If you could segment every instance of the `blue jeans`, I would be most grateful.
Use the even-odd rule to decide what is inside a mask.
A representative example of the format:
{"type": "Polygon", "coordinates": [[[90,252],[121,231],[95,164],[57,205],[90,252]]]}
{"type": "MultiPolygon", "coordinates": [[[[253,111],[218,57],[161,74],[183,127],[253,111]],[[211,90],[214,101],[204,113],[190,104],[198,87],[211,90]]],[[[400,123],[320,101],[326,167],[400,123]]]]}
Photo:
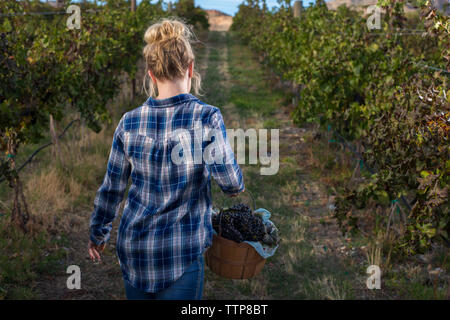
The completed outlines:
{"type": "Polygon", "coordinates": [[[204,261],[203,256],[201,253],[198,258],[191,264],[182,276],[169,287],[159,292],[153,293],[148,293],[131,286],[128,281],[124,280],[126,295],[128,300],[201,300],[203,291],[204,271],[204,261]]]}

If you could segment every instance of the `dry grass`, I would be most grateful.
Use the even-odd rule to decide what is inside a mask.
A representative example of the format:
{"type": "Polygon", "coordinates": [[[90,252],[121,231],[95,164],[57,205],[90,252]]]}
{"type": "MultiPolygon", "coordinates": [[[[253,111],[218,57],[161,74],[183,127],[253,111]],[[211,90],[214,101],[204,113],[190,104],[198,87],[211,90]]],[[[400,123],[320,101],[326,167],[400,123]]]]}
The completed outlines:
{"type": "MultiPolygon", "coordinates": [[[[297,219],[293,220],[293,221],[290,225],[290,232],[286,234],[284,238],[283,239],[283,243],[297,244],[305,241],[306,229],[306,217],[300,216],[297,219]]],[[[291,253],[288,254],[291,255],[291,253]]]]}
{"type": "Polygon", "coordinates": [[[73,209],[71,206],[80,194],[82,189],[81,185],[75,181],[73,177],[62,177],[60,172],[56,168],[52,168],[31,176],[26,183],[25,188],[25,193],[29,203],[29,207],[32,215],[28,228],[32,232],[37,232],[44,230],[60,229],[61,224],[66,225],[65,219],[59,219],[60,215],[73,209]],[[57,226],[57,220],[60,222],[57,226]]]}
{"type": "Polygon", "coordinates": [[[326,275],[319,278],[312,283],[318,288],[320,297],[320,299],[335,300],[343,300],[347,299],[346,291],[342,287],[336,280],[333,276],[326,276],[326,275]]]}
{"type": "Polygon", "coordinates": [[[85,213],[82,217],[78,213],[92,206],[93,197],[100,183],[101,176],[104,172],[110,146],[112,134],[112,128],[106,128],[97,134],[86,127],[82,126],[77,128],[72,128],[73,131],[70,136],[61,143],[63,164],[61,165],[50,150],[46,151],[51,158],[50,162],[40,170],[29,172],[24,178],[24,190],[30,211],[31,218],[27,225],[28,231],[32,234],[36,234],[42,231],[47,231],[55,233],[73,230],[83,225],[82,220],[88,219],[85,213]]]}

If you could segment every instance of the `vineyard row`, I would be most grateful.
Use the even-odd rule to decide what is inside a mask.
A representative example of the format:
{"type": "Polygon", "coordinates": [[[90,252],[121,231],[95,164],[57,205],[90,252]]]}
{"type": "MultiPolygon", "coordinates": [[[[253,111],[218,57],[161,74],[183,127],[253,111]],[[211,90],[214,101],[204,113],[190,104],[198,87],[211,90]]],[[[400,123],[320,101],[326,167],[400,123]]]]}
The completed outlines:
{"type": "Polygon", "coordinates": [[[285,79],[294,83],[299,94],[292,117],[297,124],[318,123],[324,127],[331,126],[345,138],[353,141],[365,162],[375,172],[368,172],[357,185],[341,187],[337,198],[335,216],[344,233],[364,232],[377,238],[381,232],[383,239],[391,241],[398,252],[410,255],[427,249],[433,241],[448,241],[450,222],[448,195],[450,166],[449,123],[450,117],[448,75],[450,69],[449,18],[435,10],[428,0],[420,1],[421,9],[418,19],[406,18],[400,3],[389,0],[379,1],[384,10],[381,34],[375,37],[365,28],[366,20],[360,13],[342,6],[333,12],[321,1],[303,11],[300,18],[293,18],[290,1],[286,1],[278,10],[268,10],[265,1],[248,0],[241,5],[233,24],[234,31],[258,53],[262,60],[285,79]],[[411,212],[396,218],[392,226],[392,209],[403,196],[411,203],[411,212]],[[417,24],[427,32],[427,37],[407,37],[395,33],[407,29],[418,29],[417,24]],[[421,64],[432,66],[437,70],[425,69],[421,64]]]}

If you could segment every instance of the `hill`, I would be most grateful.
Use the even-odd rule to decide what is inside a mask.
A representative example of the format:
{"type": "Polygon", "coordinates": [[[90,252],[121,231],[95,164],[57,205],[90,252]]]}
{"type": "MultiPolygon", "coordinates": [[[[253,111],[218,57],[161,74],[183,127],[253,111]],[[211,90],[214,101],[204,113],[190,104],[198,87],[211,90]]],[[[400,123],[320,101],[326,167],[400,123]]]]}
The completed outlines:
{"type": "Polygon", "coordinates": [[[375,0],[331,0],[326,2],[328,8],[333,10],[336,9],[341,5],[345,5],[348,7],[360,7],[372,5],[377,3],[379,1],[375,0]]]}
{"type": "Polygon", "coordinates": [[[233,21],[233,17],[227,14],[217,10],[205,10],[207,13],[211,31],[228,31],[231,26],[233,21]]]}

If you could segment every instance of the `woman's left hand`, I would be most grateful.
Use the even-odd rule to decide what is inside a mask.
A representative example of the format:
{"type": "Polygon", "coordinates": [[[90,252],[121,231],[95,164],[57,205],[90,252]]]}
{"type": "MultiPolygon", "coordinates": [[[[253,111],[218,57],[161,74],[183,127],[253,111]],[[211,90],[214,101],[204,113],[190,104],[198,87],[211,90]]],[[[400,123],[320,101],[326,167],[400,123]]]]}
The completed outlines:
{"type": "Polygon", "coordinates": [[[94,244],[92,241],[89,241],[88,248],[88,252],[91,259],[95,262],[96,258],[100,263],[101,260],[100,253],[102,253],[105,247],[106,243],[99,245],[94,244]]]}

